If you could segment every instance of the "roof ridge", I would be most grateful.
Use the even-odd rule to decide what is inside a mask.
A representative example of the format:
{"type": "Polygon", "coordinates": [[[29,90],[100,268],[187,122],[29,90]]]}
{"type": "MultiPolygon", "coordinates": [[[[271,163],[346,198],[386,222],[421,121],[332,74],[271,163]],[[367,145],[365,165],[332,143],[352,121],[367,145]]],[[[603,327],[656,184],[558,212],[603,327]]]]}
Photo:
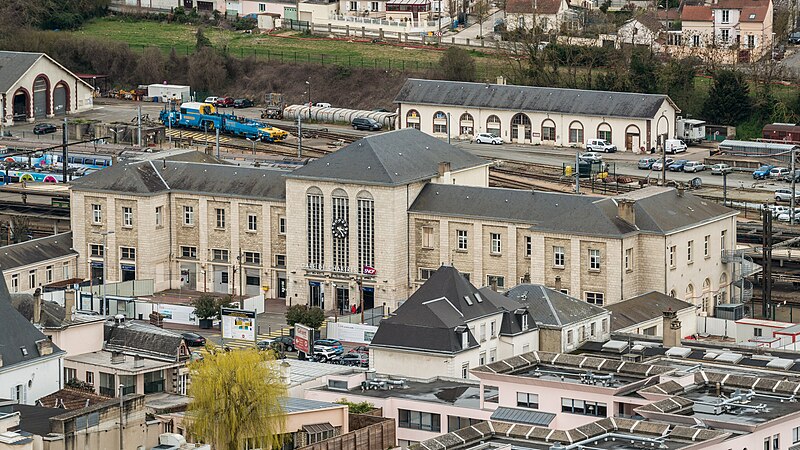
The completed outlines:
{"type": "Polygon", "coordinates": [[[439,80],[412,78],[408,78],[406,82],[413,81],[417,81],[434,83],[462,84],[497,87],[503,89],[509,89],[518,88],[534,90],[534,89],[545,90],[568,91],[574,91],[607,94],[615,94],[631,96],[642,96],[662,98],[668,98],[669,96],[665,94],[656,94],[615,91],[607,91],[591,89],[566,88],[543,86],[531,86],[507,84],[486,83],[476,82],[457,81],[445,80],[439,80]]]}
{"type": "Polygon", "coordinates": [[[551,300],[547,289],[545,289],[543,285],[536,285],[542,291],[544,299],[546,300],[546,303],[550,310],[553,316],[556,320],[559,326],[563,326],[563,321],[558,313],[555,309],[551,300]]]}

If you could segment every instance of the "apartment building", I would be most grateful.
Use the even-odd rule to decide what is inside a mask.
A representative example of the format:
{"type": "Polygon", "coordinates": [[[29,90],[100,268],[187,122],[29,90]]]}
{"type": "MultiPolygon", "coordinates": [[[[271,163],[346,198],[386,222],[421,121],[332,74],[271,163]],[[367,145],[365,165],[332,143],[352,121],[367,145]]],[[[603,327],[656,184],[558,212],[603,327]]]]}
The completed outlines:
{"type": "Polygon", "coordinates": [[[0,248],[0,265],[7,285],[11,293],[32,293],[37,289],[50,284],[74,279],[77,275],[78,252],[73,249],[72,238],[72,232],[67,232],[10,245],[0,248]]]}

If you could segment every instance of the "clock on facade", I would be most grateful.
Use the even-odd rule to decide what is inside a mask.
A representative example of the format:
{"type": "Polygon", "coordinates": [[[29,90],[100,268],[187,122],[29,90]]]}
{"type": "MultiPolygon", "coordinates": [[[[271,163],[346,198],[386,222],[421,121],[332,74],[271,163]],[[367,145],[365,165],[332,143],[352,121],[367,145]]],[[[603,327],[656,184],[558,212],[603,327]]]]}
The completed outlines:
{"type": "Polygon", "coordinates": [[[333,221],[332,226],[332,234],[334,238],[339,239],[345,239],[348,235],[348,224],[346,220],[342,218],[340,218],[333,221]]]}

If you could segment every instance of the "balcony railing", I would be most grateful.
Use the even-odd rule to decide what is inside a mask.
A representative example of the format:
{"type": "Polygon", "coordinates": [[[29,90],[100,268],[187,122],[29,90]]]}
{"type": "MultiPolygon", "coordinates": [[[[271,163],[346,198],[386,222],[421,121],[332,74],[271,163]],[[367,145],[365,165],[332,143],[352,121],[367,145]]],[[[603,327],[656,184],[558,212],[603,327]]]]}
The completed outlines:
{"type": "Polygon", "coordinates": [[[164,392],[164,379],[150,382],[146,382],[144,385],[144,394],[147,394],[160,392],[164,392]]]}
{"type": "Polygon", "coordinates": [[[107,387],[101,386],[99,388],[99,393],[104,396],[113,397],[115,396],[115,388],[111,387],[107,387]]]}

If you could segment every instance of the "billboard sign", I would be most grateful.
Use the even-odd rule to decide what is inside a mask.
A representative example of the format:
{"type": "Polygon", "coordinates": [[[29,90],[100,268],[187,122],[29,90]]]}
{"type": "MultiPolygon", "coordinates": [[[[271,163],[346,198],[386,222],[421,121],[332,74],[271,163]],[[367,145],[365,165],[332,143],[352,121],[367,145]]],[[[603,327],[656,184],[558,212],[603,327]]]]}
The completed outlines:
{"type": "Polygon", "coordinates": [[[311,347],[310,343],[313,331],[311,328],[298,323],[294,324],[295,330],[295,348],[299,351],[307,354],[311,354],[311,347]]]}
{"type": "Polygon", "coordinates": [[[221,319],[222,335],[223,339],[233,339],[255,341],[256,337],[256,312],[253,311],[222,307],[221,310],[221,319]]]}

